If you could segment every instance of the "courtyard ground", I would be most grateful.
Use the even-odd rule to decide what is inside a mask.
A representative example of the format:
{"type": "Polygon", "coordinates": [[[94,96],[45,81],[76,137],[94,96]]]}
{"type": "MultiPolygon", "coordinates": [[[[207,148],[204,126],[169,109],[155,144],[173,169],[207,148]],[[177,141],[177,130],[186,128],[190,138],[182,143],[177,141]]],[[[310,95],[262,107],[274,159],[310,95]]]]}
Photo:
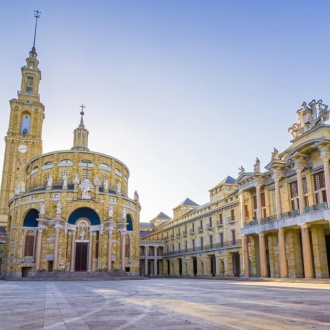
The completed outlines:
{"type": "Polygon", "coordinates": [[[0,281],[0,329],[149,329],[293,329],[330,329],[330,312],[329,308],[330,284],[271,282],[234,281],[218,281],[203,279],[151,279],[143,281],[67,281],[63,282],[31,281],[0,281]]]}

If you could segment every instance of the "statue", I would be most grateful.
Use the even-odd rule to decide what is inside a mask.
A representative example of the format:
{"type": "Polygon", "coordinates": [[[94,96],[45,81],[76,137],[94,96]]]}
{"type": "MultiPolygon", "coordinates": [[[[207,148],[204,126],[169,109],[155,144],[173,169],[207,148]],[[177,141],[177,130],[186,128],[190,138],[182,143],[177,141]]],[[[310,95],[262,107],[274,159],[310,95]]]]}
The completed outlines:
{"type": "Polygon", "coordinates": [[[67,187],[68,183],[68,177],[66,173],[65,173],[63,177],[63,187],[67,187]]]}
{"type": "Polygon", "coordinates": [[[47,180],[47,187],[52,188],[53,183],[53,179],[51,175],[50,174],[47,180]]]}
{"type": "Polygon", "coordinates": [[[25,191],[25,183],[23,178],[22,181],[20,190],[23,194],[25,191]]]}
{"type": "Polygon", "coordinates": [[[112,205],[111,205],[109,209],[108,214],[109,218],[112,218],[113,217],[114,209],[112,205]]]}
{"type": "Polygon", "coordinates": [[[116,185],[116,192],[119,193],[121,192],[121,184],[119,180],[116,185]]]}
{"type": "Polygon", "coordinates": [[[272,160],[280,159],[279,158],[279,154],[278,150],[274,147],[274,151],[272,153],[272,160]]]}
{"type": "Polygon", "coordinates": [[[45,205],[42,203],[40,203],[39,206],[40,207],[39,212],[40,215],[44,215],[45,213],[45,205]]]}
{"type": "Polygon", "coordinates": [[[257,157],[256,160],[256,162],[254,166],[254,170],[255,172],[259,172],[260,170],[260,161],[257,157]]]}
{"type": "Polygon", "coordinates": [[[96,175],[94,179],[94,185],[96,186],[100,186],[101,184],[99,180],[98,175],[96,175]]]}
{"type": "Polygon", "coordinates": [[[127,207],[123,206],[122,215],[122,219],[126,219],[127,213],[126,208],[127,207]]]}
{"type": "Polygon", "coordinates": [[[82,199],[91,199],[91,197],[88,192],[90,191],[90,187],[88,185],[84,185],[81,187],[82,193],[82,199]]]}
{"type": "Polygon", "coordinates": [[[20,186],[15,186],[15,195],[19,195],[20,193],[20,186]]]}
{"type": "Polygon", "coordinates": [[[56,214],[61,214],[62,205],[60,201],[57,203],[56,210],[56,214]]]}
{"type": "Polygon", "coordinates": [[[103,183],[103,185],[104,191],[108,191],[108,179],[105,179],[103,183]]]}
{"type": "Polygon", "coordinates": [[[245,170],[243,166],[241,166],[238,168],[239,172],[238,175],[239,173],[239,175],[245,172],[245,170]]]}
{"type": "Polygon", "coordinates": [[[73,178],[73,183],[76,185],[78,185],[80,182],[79,178],[78,173],[75,173],[74,180],[73,178]]]}
{"type": "Polygon", "coordinates": [[[317,100],[312,100],[307,106],[307,102],[303,102],[300,109],[297,111],[298,119],[298,123],[294,123],[288,130],[295,139],[307,131],[317,126],[322,124],[329,119],[329,114],[330,110],[328,110],[328,106],[322,103],[324,101],[320,100],[316,101],[317,100]]]}
{"type": "Polygon", "coordinates": [[[135,191],[134,194],[134,200],[138,202],[139,200],[139,196],[137,191],[135,191]]]}

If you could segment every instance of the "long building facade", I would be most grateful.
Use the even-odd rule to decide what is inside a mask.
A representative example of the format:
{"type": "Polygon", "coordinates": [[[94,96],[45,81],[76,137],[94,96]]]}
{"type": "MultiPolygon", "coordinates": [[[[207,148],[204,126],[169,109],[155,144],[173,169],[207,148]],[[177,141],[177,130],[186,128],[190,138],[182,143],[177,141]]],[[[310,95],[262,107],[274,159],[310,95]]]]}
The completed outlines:
{"type": "Polygon", "coordinates": [[[320,101],[313,100],[308,105],[305,101],[297,112],[298,121],[289,128],[293,138],[289,147],[281,153],[274,147],[270,161],[262,172],[258,158],[252,171],[247,173],[242,166],[236,179],[228,177],[210,190],[210,203],[200,206],[188,199],[175,208],[173,218],[160,221],[156,218],[151,221],[154,225],[154,231],[142,238],[140,250],[140,272],[144,274],[160,274],[180,276],[196,276],[200,275],[230,277],[234,276],[288,278],[329,278],[330,268],[330,232],[329,228],[330,214],[330,175],[329,171],[330,149],[330,126],[326,124],[329,117],[329,108],[320,101]],[[146,249],[151,249],[163,242],[164,253],[157,262],[161,264],[157,267],[151,267],[146,263],[154,265],[156,259],[149,256],[146,249]]]}

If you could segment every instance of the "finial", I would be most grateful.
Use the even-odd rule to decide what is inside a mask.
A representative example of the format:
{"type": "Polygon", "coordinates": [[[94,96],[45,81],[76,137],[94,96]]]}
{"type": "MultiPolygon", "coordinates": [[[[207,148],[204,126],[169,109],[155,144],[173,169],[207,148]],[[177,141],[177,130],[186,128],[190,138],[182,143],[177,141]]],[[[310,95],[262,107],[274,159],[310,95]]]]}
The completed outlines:
{"type": "Polygon", "coordinates": [[[32,52],[35,52],[35,42],[36,38],[37,26],[37,21],[39,17],[40,19],[40,16],[41,12],[37,10],[34,11],[34,16],[36,19],[35,28],[34,39],[33,43],[32,52]]]}
{"type": "Polygon", "coordinates": [[[80,125],[83,126],[84,126],[83,119],[84,114],[84,110],[85,106],[83,104],[80,106],[82,109],[80,113],[81,117],[80,125]]]}

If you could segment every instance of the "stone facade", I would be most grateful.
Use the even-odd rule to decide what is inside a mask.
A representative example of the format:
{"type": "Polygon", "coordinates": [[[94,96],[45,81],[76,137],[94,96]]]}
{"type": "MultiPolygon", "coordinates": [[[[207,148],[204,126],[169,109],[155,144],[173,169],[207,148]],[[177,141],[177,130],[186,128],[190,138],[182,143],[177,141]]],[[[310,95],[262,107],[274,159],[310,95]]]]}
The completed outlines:
{"type": "Polygon", "coordinates": [[[80,124],[74,131],[74,142],[71,150],[58,151],[42,154],[42,142],[41,135],[44,116],[44,107],[40,102],[38,91],[41,73],[38,67],[37,54],[34,46],[27,61],[27,65],[22,68],[22,84],[17,99],[10,101],[11,106],[1,190],[0,217],[2,228],[6,227],[6,242],[0,251],[2,259],[2,276],[7,277],[31,276],[37,272],[48,271],[121,271],[134,275],[139,275],[139,227],[141,206],[137,192],[133,198],[128,197],[128,182],[130,173],[126,165],[116,158],[100,153],[88,151],[88,133],[83,120],[84,112],[82,107],[80,124]]]}

